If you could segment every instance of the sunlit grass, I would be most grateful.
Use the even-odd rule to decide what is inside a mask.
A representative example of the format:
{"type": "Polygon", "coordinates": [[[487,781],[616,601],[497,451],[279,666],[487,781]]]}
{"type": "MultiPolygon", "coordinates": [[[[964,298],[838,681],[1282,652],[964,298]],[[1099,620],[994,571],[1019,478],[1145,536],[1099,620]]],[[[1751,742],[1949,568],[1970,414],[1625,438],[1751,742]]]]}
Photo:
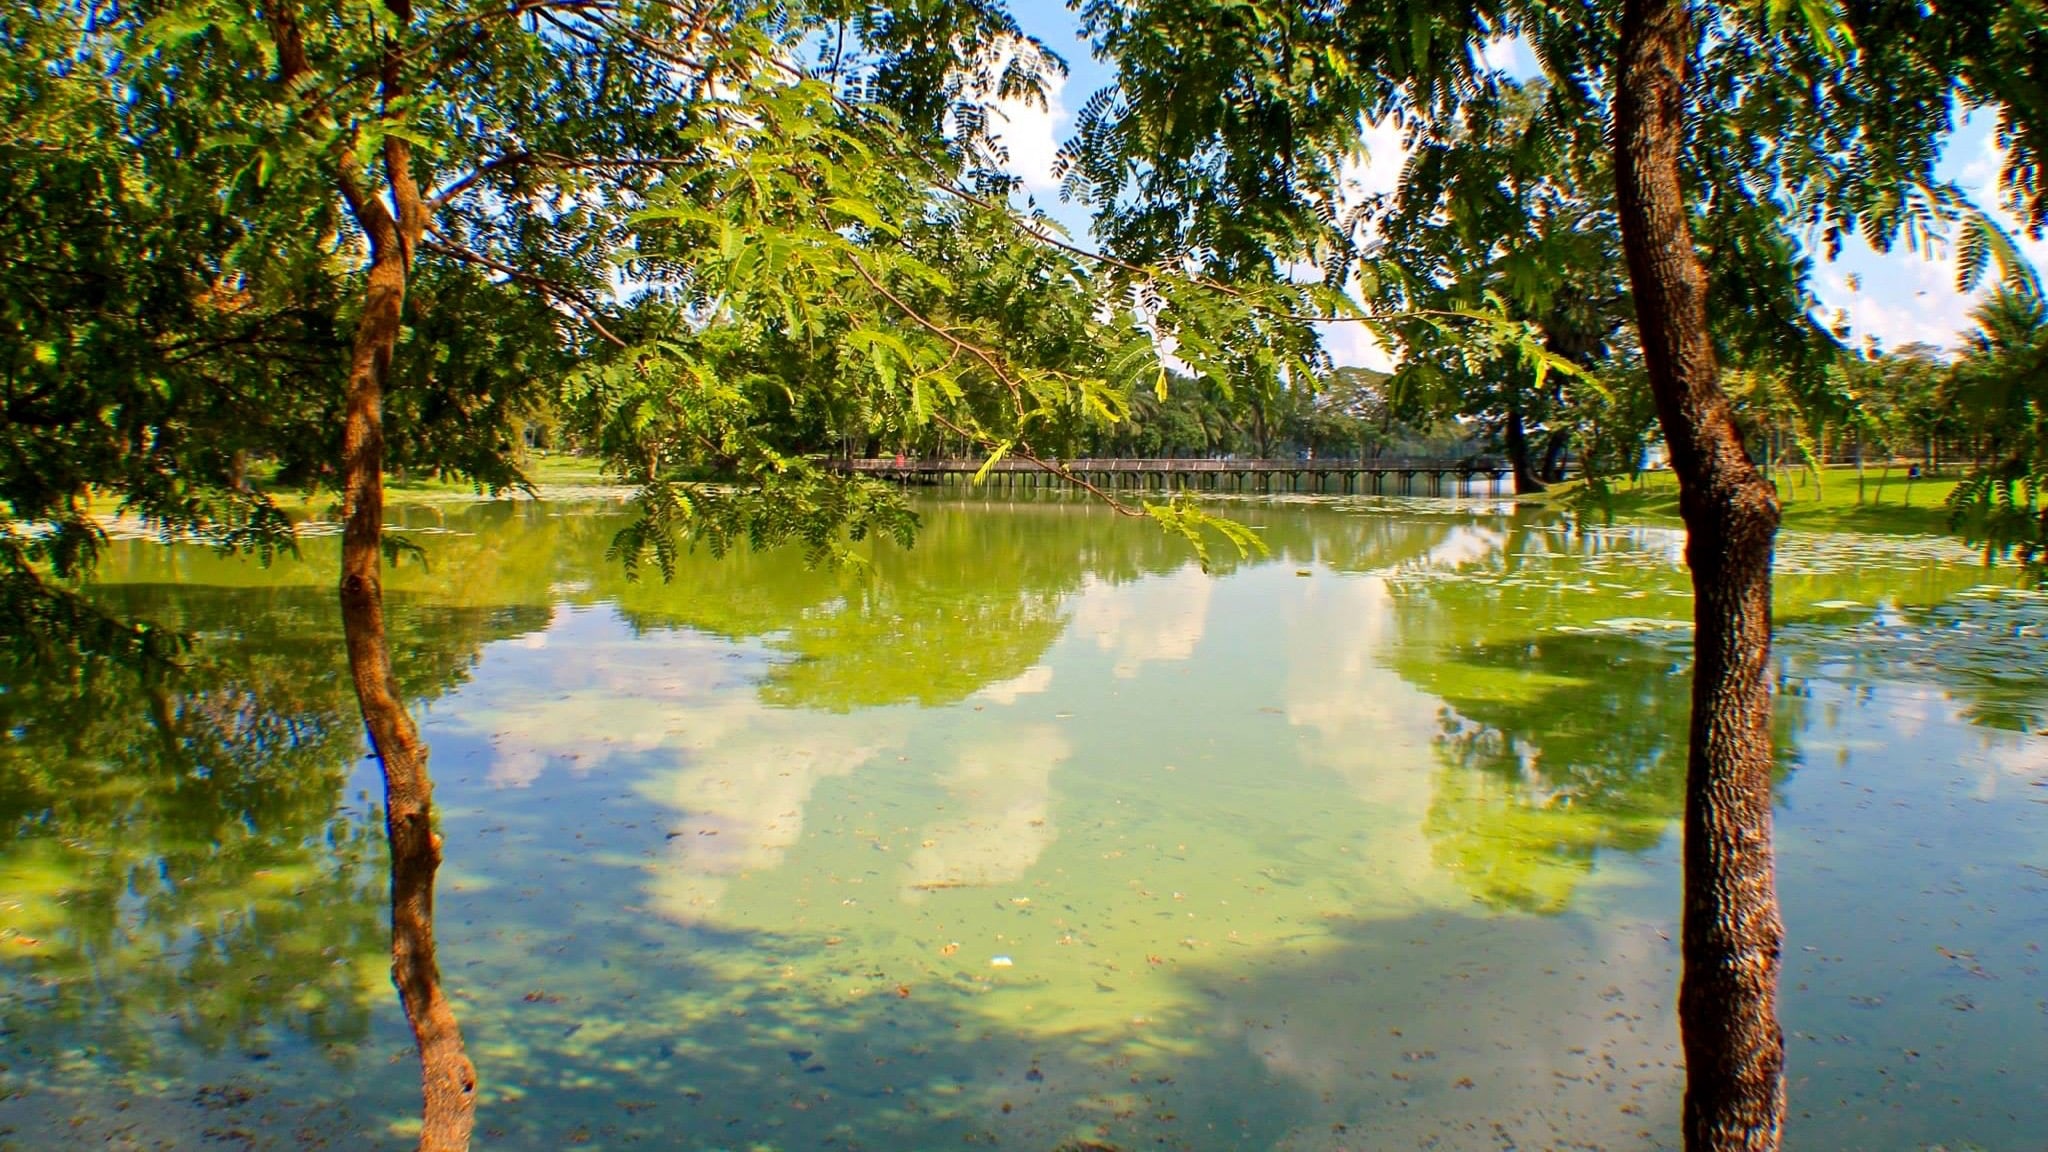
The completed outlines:
{"type": "MultiPolygon", "coordinates": [[[[583,489],[621,485],[620,478],[605,475],[597,458],[563,454],[530,454],[520,466],[528,481],[544,495],[551,489],[583,489]]],[[[494,494],[460,477],[428,477],[393,474],[386,477],[386,503],[392,505],[490,497],[494,494]]],[[[339,517],[339,495],[330,489],[307,491],[275,488],[273,476],[266,469],[255,469],[252,480],[268,488],[273,499],[295,518],[330,519],[339,517]]],[[[116,493],[95,491],[87,506],[91,515],[108,519],[123,518],[122,498],[116,493]]],[[[519,495],[515,492],[496,495],[519,495]]]]}
{"type": "MultiPolygon", "coordinates": [[[[1950,530],[1946,501],[1962,478],[1959,472],[1946,471],[1934,476],[1911,477],[1905,468],[1864,467],[1860,477],[1854,465],[1823,468],[1818,475],[1809,470],[1777,470],[1771,475],[1779,490],[1785,529],[1812,531],[1851,531],[1887,534],[1947,534],[1950,530]]],[[[1677,477],[1667,469],[1613,482],[1605,502],[1589,492],[1581,481],[1555,485],[1542,499],[1554,505],[1620,521],[1679,522],[1677,477]]]]}
{"type": "MultiPolygon", "coordinates": [[[[565,454],[536,454],[528,454],[521,464],[521,471],[538,490],[556,487],[585,487],[621,483],[617,478],[604,476],[597,458],[565,454]]],[[[457,478],[424,478],[388,477],[387,482],[387,499],[400,503],[409,498],[479,495],[474,483],[457,478]]]]}

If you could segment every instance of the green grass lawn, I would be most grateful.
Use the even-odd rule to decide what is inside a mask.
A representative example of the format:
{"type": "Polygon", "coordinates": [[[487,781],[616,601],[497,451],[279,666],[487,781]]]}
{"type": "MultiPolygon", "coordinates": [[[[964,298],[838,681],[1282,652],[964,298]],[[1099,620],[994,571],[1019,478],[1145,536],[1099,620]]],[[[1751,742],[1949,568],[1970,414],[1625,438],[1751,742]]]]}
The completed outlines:
{"type": "MultiPolygon", "coordinates": [[[[526,476],[537,489],[595,487],[621,484],[618,479],[603,475],[597,459],[560,454],[530,455],[523,465],[526,476]]],[[[439,500],[475,498],[484,495],[473,484],[457,479],[386,476],[386,504],[425,503],[439,500]]],[[[337,513],[339,498],[333,491],[320,491],[309,496],[303,492],[272,490],[273,499],[291,513],[322,517],[337,513]]],[[[113,517],[120,513],[119,498],[103,493],[96,493],[88,508],[95,515],[113,517]]]]}
{"type": "MultiPolygon", "coordinates": [[[[619,484],[618,479],[604,477],[597,458],[558,454],[527,456],[522,469],[535,488],[566,487],[584,487],[619,484]]],[[[387,501],[403,502],[409,498],[426,499],[449,496],[471,496],[479,494],[473,484],[456,479],[410,478],[386,477],[387,501]]]]}
{"type": "MultiPolygon", "coordinates": [[[[1779,488],[1784,528],[1809,531],[1853,531],[1886,534],[1949,534],[1946,500],[1962,477],[1953,471],[1909,481],[1904,468],[1893,468],[1887,477],[1877,467],[1866,467],[1860,488],[1854,466],[1835,466],[1823,469],[1819,478],[1804,470],[1774,473],[1779,488]]],[[[1608,506],[1615,520],[1679,523],[1676,476],[1666,469],[1642,474],[1634,484],[1622,479],[1613,485],[1608,506]]],[[[1555,486],[1540,498],[1557,506],[1580,509],[1598,517],[1603,507],[1576,481],[1555,486]]]]}

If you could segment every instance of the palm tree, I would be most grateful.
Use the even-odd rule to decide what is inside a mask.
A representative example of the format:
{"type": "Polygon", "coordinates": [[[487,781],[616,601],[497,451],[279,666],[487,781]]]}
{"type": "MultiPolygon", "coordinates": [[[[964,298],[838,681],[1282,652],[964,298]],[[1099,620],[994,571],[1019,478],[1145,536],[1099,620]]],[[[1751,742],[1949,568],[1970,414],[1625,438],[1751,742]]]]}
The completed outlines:
{"type": "Polygon", "coordinates": [[[1953,397],[1980,440],[1984,464],[1951,496],[1951,517],[1972,542],[1984,545],[1988,557],[2016,554],[2023,563],[2033,564],[2048,548],[2048,511],[2041,506],[2042,489],[2048,485],[2048,306],[2037,296],[2000,289],[1971,313],[1977,328],[1965,336],[1965,354],[1954,369],[1953,397]]]}

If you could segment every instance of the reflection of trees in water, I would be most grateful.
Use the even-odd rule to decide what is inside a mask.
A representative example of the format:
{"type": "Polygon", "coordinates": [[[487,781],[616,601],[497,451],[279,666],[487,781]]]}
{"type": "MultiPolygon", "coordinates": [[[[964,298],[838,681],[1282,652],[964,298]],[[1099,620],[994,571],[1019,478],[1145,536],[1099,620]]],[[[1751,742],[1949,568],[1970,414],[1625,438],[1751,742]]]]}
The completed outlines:
{"type": "MultiPolygon", "coordinates": [[[[0,668],[0,922],[39,943],[0,942],[0,1023],[29,1057],[90,1046],[131,1065],[154,1061],[167,1019],[204,1050],[252,1049],[277,1030],[325,1042],[340,1061],[365,1037],[370,1006],[387,1000],[381,840],[371,814],[332,819],[339,788],[362,747],[319,541],[308,541],[307,587],[231,587],[224,561],[152,546],[140,576],[198,583],[101,591],[202,638],[190,672],[156,700],[107,668],[58,683],[0,668]]],[[[872,705],[1013,699],[1048,686],[1044,651],[1077,620],[1076,597],[1159,592],[1198,580],[1183,546],[1150,528],[1074,504],[999,510],[931,504],[915,549],[877,548],[870,571],[814,572],[783,553],[690,558],[675,584],[627,584],[603,558],[613,521],[503,505],[423,523],[467,535],[423,535],[433,566],[393,574],[393,648],[408,697],[432,696],[461,681],[484,641],[545,626],[551,600],[616,601],[631,624],[759,640],[789,657],[718,713],[686,706],[726,674],[671,641],[564,670],[559,703],[519,686],[499,722],[586,745],[595,731],[671,740],[688,755],[668,801],[690,812],[666,848],[650,907],[671,912],[727,876],[770,869],[799,837],[810,788],[901,742],[912,717],[872,705]],[[805,759],[814,741],[838,758],[805,759]]],[[[658,1143],[679,1128],[806,1148],[836,1136],[956,1143],[994,1131],[1034,1148],[1105,1123],[1111,1139],[1206,1138],[1194,1118],[1249,1125],[1244,1141],[1262,1147],[1295,1131],[1315,1091],[1274,1092],[1265,1079],[1412,1066],[1331,1025],[1329,983],[1406,961],[1360,948],[1414,933],[1382,929],[1295,972],[1265,974],[1249,1000],[1234,966],[1201,976],[1247,1043],[1196,1043],[1147,1072],[1148,1093],[1183,1122],[1124,1122],[1126,1058],[992,1024],[987,981],[1041,979],[1028,965],[996,973],[983,955],[923,956],[930,968],[862,967],[877,951],[771,938],[744,920],[677,916],[701,927],[653,969],[610,963],[626,945],[541,957],[456,956],[466,988],[505,993],[470,1010],[503,1038],[483,1056],[486,1084],[519,1085],[531,1098],[493,1100],[488,1121],[535,1148],[629,1132],[658,1143]],[[749,1085],[724,1099],[675,1095],[677,1084],[749,1085]],[[588,1090],[595,1044],[608,1059],[604,1100],[588,1090]],[[521,1000],[534,987],[562,990],[563,1002],[521,1000]]],[[[1414,851],[1491,907],[1561,910],[1603,850],[1642,851],[1668,834],[1679,810],[1686,714],[1683,632],[1629,630],[1687,610],[1668,553],[1477,515],[1340,515],[1262,504],[1229,510],[1261,528],[1276,564],[1382,572],[1392,565],[1439,565],[1388,578],[1302,582],[1320,598],[1304,626],[1341,635],[1312,675],[1288,686],[1288,717],[1359,753],[1359,779],[1379,775],[1387,743],[1379,661],[1442,702],[1434,777],[1409,809],[1431,849],[1414,851]]],[[[1051,773],[1069,754],[1060,735],[1029,725],[1003,727],[936,760],[946,811],[895,837],[894,883],[935,908],[957,884],[1005,883],[1028,872],[1060,828],[1051,773]]],[[[1995,705],[2007,687],[2038,722],[2040,680],[2011,665],[2027,648],[1978,613],[1971,653],[2004,663],[1956,663],[1946,615],[1908,616],[1945,645],[1912,655],[1995,705]]],[[[1779,741],[1800,727],[1798,680],[1842,659],[1866,677],[1894,651],[1826,616],[1815,634],[1845,639],[1824,651],[1792,628],[1779,741]]],[[[616,906],[545,899],[530,905],[537,922],[594,941],[621,933],[616,906]]],[[[1163,600],[1105,621],[1126,639],[1165,617],[1173,627],[1131,658],[1185,658],[1195,643],[1163,600]]],[[[1884,587],[1883,575],[1781,580],[1781,611],[1884,587]]],[[[1440,1098],[1500,1105],[1541,1093],[1455,1087],[1446,1059],[1440,1098]]],[[[1509,1009],[1497,998],[1448,1034],[1480,1036],[1509,1009]]],[[[1378,976],[1388,1003],[1415,1000],[1407,984],[1378,976]]],[[[676,938],[649,932],[649,954],[676,938]]]]}
{"type": "Polygon", "coordinates": [[[762,637],[791,658],[771,669],[761,689],[764,703],[839,712],[910,702],[932,707],[955,703],[988,685],[1015,679],[1035,665],[1067,626],[1067,601],[1089,578],[1115,584],[1182,567],[1191,561],[1186,546],[1155,529],[1090,507],[1047,503],[997,513],[965,504],[921,504],[922,525],[913,549],[877,544],[859,566],[837,571],[806,570],[792,551],[689,558],[672,583],[626,581],[608,568],[594,567],[589,575],[599,596],[616,599],[622,613],[637,630],[683,626],[734,639],[762,637]]]}
{"type": "MultiPolygon", "coordinates": [[[[1442,764],[1425,827],[1435,859],[1488,905],[1544,912],[1561,911],[1601,850],[1642,851],[1655,846],[1683,810],[1688,700],[1682,665],[1640,640],[1589,636],[1542,644],[1538,673],[1569,679],[1517,698],[1447,698],[1437,747],[1442,764]]],[[[1529,651],[1479,649],[1459,658],[1504,670],[1529,651]]]]}
{"type": "MultiPolygon", "coordinates": [[[[427,548],[431,566],[401,565],[390,585],[436,602],[540,605],[562,597],[578,603],[610,602],[638,630],[685,627],[734,641],[761,638],[790,658],[771,670],[761,689],[764,703],[841,712],[907,702],[936,706],[958,702],[981,688],[1025,675],[1069,625],[1068,605],[1088,585],[1117,585],[1190,568],[1193,558],[1186,544],[1155,527],[1076,499],[1001,503],[938,499],[917,501],[922,526],[912,549],[878,541],[865,547],[859,563],[835,570],[807,567],[795,550],[684,555],[673,581],[628,578],[605,553],[624,514],[591,507],[567,514],[530,503],[498,502],[452,509],[428,506],[404,510],[405,526],[427,548]]],[[[1471,513],[1417,520],[1375,513],[1335,515],[1303,505],[1225,505],[1218,511],[1256,526],[1271,552],[1240,560],[1227,547],[1213,550],[1217,575],[1255,563],[1324,564],[1342,571],[1380,568],[1416,557],[1471,513]]],[[[328,541],[309,541],[307,568],[326,571],[328,541]]]]}
{"type": "MultiPolygon", "coordinates": [[[[765,636],[792,659],[771,670],[761,690],[766,703],[841,712],[907,702],[939,707],[1027,673],[1069,626],[1069,604],[1084,588],[1188,570],[1194,559],[1185,543],[1151,526],[1085,503],[1050,500],[987,507],[968,502],[919,502],[921,526],[913,549],[875,544],[860,567],[831,572],[805,569],[792,551],[689,557],[673,582],[627,581],[595,551],[578,566],[596,596],[614,600],[636,629],[684,626],[735,639],[765,636]]],[[[1270,551],[1266,557],[1237,558],[1227,547],[1213,550],[1217,575],[1254,563],[1321,563],[1343,571],[1392,565],[1426,550],[1444,529],[1383,515],[1333,515],[1301,505],[1224,505],[1219,512],[1255,525],[1270,551]]]]}
{"type": "MultiPolygon", "coordinates": [[[[65,669],[0,665],[0,874],[6,874],[5,1028],[33,1053],[90,1049],[128,1068],[162,1063],[156,1044],[166,1021],[202,1051],[263,1050],[267,1029],[288,1029],[343,1059],[367,1033],[371,1004],[388,993],[384,963],[382,840],[373,813],[335,815],[348,772],[363,750],[360,722],[341,663],[338,621],[331,594],[313,589],[112,584],[99,592],[118,609],[197,636],[185,670],[153,689],[125,670],[89,661],[65,669]]],[[[534,612],[400,607],[391,617],[403,684],[414,697],[435,696],[464,678],[481,642],[536,624],[534,612]]]]}
{"type": "MultiPolygon", "coordinates": [[[[1439,571],[1398,582],[1399,671],[1444,704],[1437,746],[1441,764],[1425,825],[1434,859],[1487,905],[1543,912],[1562,911],[1602,850],[1640,852],[1657,845],[1683,813],[1689,697],[1687,631],[1662,625],[1686,607],[1671,591],[1681,576],[1624,544],[1619,556],[1598,540],[1562,538],[1514,521],[1495,549],[1439,571]],[[1640,591],[1633,603],[1610,592],[1640,591]],[[1592,592],[1594,582],[1609,585],[1609,595],[1592,592]]],[[[1780,768],[1794,765],[1797,701],[1786,698],[1779,709],[1777,739],[1780,768]]]]}

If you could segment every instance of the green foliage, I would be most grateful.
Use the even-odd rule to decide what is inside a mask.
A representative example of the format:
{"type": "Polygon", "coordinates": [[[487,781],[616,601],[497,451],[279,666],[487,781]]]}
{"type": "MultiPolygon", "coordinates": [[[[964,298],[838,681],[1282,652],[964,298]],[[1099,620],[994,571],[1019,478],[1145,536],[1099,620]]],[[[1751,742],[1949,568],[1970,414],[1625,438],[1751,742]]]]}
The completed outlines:
{"type": "Polygon", "coordinates": [[[1189,542],[1204,572],[1210,569],[1211,559],[1204,536],[1204,531],[1214,531],[1235,548],[1240,558],[1254,554],[1264,555],[1267,550],[1265,543],[1251,528],[1235,520],[1210,514],[1186,497],[1176,495],[1164,502],[1147,503],[1144,510],[1155,522],[1189,542]]]}
{"type": "Polygon", "coordinates": [[[1396,327],[1405,353],[1394,382],[1404,410],[1469,418],[1509,452],[1520,486],[1535,485],[1568,444],[1583,437],[1596,410],[1612,421],[1619,411],[1611,392],[1637,354],[1605,153],[1575,154],[1571,138],[1555,130],[1560,93],[1546,85],[1502,81],[1468,100],[1459,130],[1449,139],[1419,142],[1379,227],[1378,282],[1383,308],[1419,314],[1396,327]],[[1482,309],[1498,312],[1516,324],[1474,324],[1461,316],[1482,309]]]}
{"type": "Polygon", "coordinates": [[[788,461],[787,466],[734,486],[652,480],[640,492],[641,516],[618,532],[607,555],[633,576],[651,556],[664,580],[673,580],[682,548],[701,542],[713,557],[723,556],[741,542],[760,552],[794,542],[807,564],[834,563],[854,558],[849,547],[867,538],[871,532],[909,548],[917,520],[895,491],[881,483],[849,481],[804,461],[788,461]]]}
{"type": "MultiPolygon", "coordinates": [[[[632,220],[637,267],[649,281],[617,324],[617,346],[592,352],[569,384],[577,428],[644,488],[644,518],[617,541],[622,559],[652,556],[664,572],[687,541],[805,541],[807,556],[829,558],[879,524],[895,535],[907,521],[886,490],[826,467],[823,456],[851,446],[1020,456],[1048,466],[1125,422],[1143,392],[1158,396],[1167,350],[1218,395],[1270,398],[1306,387],[1327,362],[1299,310],[1318,307],[1302,289],[1273,283],[1256,291],[1096,258],[1059,238],[1049,225],[961,187],[934,158],[905,154],[903,124],[890,108],[849,103],[824,82],[768,70],[731,86],[728,99],[746,114],[706,120],[686,133],[690,161],[667,169],[632,220]],[[730,491],[668,483],[687,478],[731,483],[730,491]]],[[[1183,528],[1200,517],[1169,508],[1162,519],[1183,528]]]]}
{"type": "MultiPolygon", "coordinates": [[[[1611,388],[1632,378],[1605,160],[1619,30],[1618,7],[1527,2],[1451,7],[1245,4],[1234,0],[1144,0],[1083,5],[1084,24],[1118,68],[1117,86],[1088,101],[1065,159],[1070,191],[1094,207],[1102,234],[1119,251],[1190,259],[1234,271],[1313,261],[1331,285],[1354,277],[1385,310],[1487,307],[1541,328],[1545,350],[1618,370],[1587,379],[1611,388]],[[1387,203],[1345,204],[1343,170],[1367,122],[1402,126],[1413,157],[1387,203]],[[1527,89],[1487,63],[1482,47],[1503,35],[1519,35],[1541,63],[1546,82],[1527,89]],[[1203,59],[1202,77],[1189,86],[1188,59],[1203,59]]],[[[1932,21],[1908,6],[1791,2],[1701,9],[1682,154],[1719,351],[1729,365],[1783,379],[1817,445],[1852,419],[1828,397],[1842,352],[1811,319],[1810,265],[1855,234],[1879,247],[1954,248],[1968,287],[1996,267],[2006,283],[2024,291],[2034,280],[2012,239],[1934,168],[1962,108],[1998,102],[2010,203],[2041,206],[2036,176],[2044,121],[2038,93],[2044,18],[2039,4],[1966,6],[1932,21]]],[[[1406,354],[1400,391],[1418,410],[1475,414],[1500,428],[1569,429],[1611,403],[1538,388],[1539,362],[1487,344],[1491,331],[1431,325],[1420,318],[1395,324],[1406,354]]]]}
{"type": "MultiPolygon", "coordinates": [[[[1316,325],[1363,322],[1411,352],[1402,384],[1424,414],[1475,413],[1560,445],[1573,433],[1617,465],[1641,437],[1641,406],[1614,392],[1633,379],[1602,155],[1613,24],[1541,3],[1383,9],[1187,0],[1082,6],[1083,22],[1118,67],[1118,88],[1089,100],[1061,163],[1069,189],[1096,209],[1101,254],[1008,207],[989,128],[995,98],[1030,96],[1064,65],[994,4],[682,4],[322,5],[263,18],[221,0],[156,0],[107,14],[59,2],[10,15],[6,198],[26,206],[6,224],[10,463],[8,559],[19,595],[89,568],[97,529],[85,511],[92,492],[112,493],[157,527],[263,553],[290,546],[289,527],[255,477],[312,486],[332,481],[344,341],[365,287],[363,205],[417,185],[424,232],[409,261],[407,327],[385,381],[390,466],[496,490],[521,484],[520,436],[529,423],[556,420],[645,488],[642,521],[615,543],[618,556],[670,570],[680,549],[795,540],[824,560],[872,532],[901,537],[911,522],[890,493],[830,468],[829,456],[942,449],[1041,461],[1100,446],[1207,452],[1380,444],[1394,432],[1386,394],[1318,400],[1332,373],[1316,325]],[[1417,149],[1394,201],[1352,205],[1339,190],[1363,123],[1394,117],[1417,149]],[[1505,33],[1527,37],[1551,79],[1526,90],[1486,67],[1478,46],[1505,33]]],[[[1968,269],[2011,263],[2011,241],[1930,172],[1957,101],[2006,100],[2013,194],[2032,195],[2031,56],[1975,32],[1901,24],[1888,11],[1782,4],[1713,13],[1687,151],[1727,354],[1819,395],[1833,350],[1806,319],[1804,234],[1932,243],[1953,227],[1968,269]]],[[[2030,44],[2032,4],[1989,21],[2030,44]]],[[[1166,506],[1153,518],[1182,531],[1190,513],[1166,506]]]]}
{"type": "Polygon", "coordinates": [[[801,539],[816,560],[877,529],[904,540],[912,521],[888,491],[821,468],[817,455],[851,437],[913,440],[939,430],[973,444],[1049,452],[1121,413],[1116,391],[1073,368],[1134,331],[1096,318],[1101,299],[1073,257],[1019,238],[1017,223],[975,190],[1004,191],[987,131],[995,98],[1027,96],[1064,65],[995,5],[581,4],[323,4],[258,13],[216,0],[165,0],[105,13],[60,2],[7,17],[12,125],[5,136],[6,267],[7,473],[10,636],[80,621],[90,605],[44,589],[89,570],[100,534],[87,505],[109,493],[161,531],[269,553],[292,546],[290,527],[256,479],[309,487],[334,482],[347,340],[366,288],[367,212],[417,196],[423,233],[406,261],[406,327],[384,376],[385,463],[396,472],[465,479],[488,491],[523,485],[520,438],[531,421],[563,418],[604,451],[614,471],[650,481],[645,519],[619,553],[668,566],[685,535],[712,547],[801,539]],[[823,43],[831,52],[813,76],[792,62],[823,43]]]}
{"type": "Polygon", "coordinates": [[[278,443],[318,438],[319,379],[338,365],[334,280],[316,263],[266,260],[245,270],[230,268],[233,253],[258,243],[253,228],[212,194],[210,181],[227,175],[218,154],[188,154],[163,137],[127,138],[122,108],[104,82],[110,44],[85,32],[82,11],[58,6],[15,11],[0,26],[8,50],[0,75],[8,129],[0,143],[0,383],[0,496],[7,521],[0,524],[0,628],[17,650],[51,660],[77,646],[159,666],[178,650],[173,637],[109,617],[72,590],[99,554],[105,534],[89,508],[94,498],[111,499],[166,537],[193,537],[267,558],[293,545],[288,520],[244,468],[249,457],[278,443]]]}
{"type": "Polygon", "coordinates": [[[1342,285],[1353,248],[1335,191],[1347,162],[1360,158],[1360,122],[1450,109],[1471,92],[1470,45],[1508,30],[1504,5],[1492,4],[1434,8],[1415,4],[1369,11],[1338,3],[1269,4],[1222,0],[1168,0],[1134,3],[1091,0],[1079,5],[1083,28],[1118,69],[1117,84],[1084,102],[1059,170],[1069,194],[1098,208],[1098,230],[1112,249],[1142,261],[1166,262],[1187,256],[1236,280],[1303,258],[1327,269],[1326,282],[1342,285]]]}
{"type": "Polygon", "coordinates": [[[2002,290],[1988,298],[1973,313],[1977,329],[1967,337],[1967,352],[1954,368],[1955,395],[1978,428],[1989,463],[1959,484],[1950,497],[1951,522],[1990,557],[2012,556],[2048,576],[2041,563],[2048,558],[2048,506],[2042,499],[2048,484],[2048,307],[2040,298],[2002,290]]]}

